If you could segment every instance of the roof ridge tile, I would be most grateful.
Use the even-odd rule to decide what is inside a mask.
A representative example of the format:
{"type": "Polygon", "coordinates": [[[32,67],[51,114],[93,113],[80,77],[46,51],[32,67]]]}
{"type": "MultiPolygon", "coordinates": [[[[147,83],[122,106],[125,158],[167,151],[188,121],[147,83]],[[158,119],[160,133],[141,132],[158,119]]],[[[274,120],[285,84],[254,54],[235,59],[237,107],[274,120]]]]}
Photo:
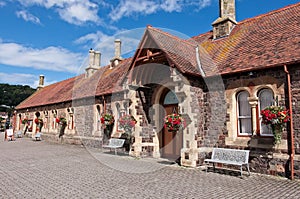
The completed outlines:
{"type": "Polygon", "coordinates": [[[264,17],[278,13],[279,13],[285,10],[290,9],[295,7],[300,6],[300,1],[299,3],[288,5],[282,8],[281,8],[274,10],[271,11],[266,13],[262,14],[249,18],[243,20],[237,23],[240,24],[241,24],[255,20],[257,20],[264,17]]]}

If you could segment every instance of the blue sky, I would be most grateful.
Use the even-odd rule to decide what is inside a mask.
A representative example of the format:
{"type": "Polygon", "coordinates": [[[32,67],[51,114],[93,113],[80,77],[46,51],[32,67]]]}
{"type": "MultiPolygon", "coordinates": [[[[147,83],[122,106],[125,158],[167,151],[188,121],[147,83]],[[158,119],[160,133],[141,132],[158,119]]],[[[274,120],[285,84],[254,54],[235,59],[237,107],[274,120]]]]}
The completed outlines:
{"type": "MultiPolygon", "coordinates": [[[[92,48],[101,52],[101,65],[106,65],[114,54],[114,39],[120,38],[122,42],[122,57],[131,56],[137,46],[145,28],[148,24],[187,38],[212,30],[211,24],[218,16],[218,0],[0,0],[0,83],[28,85],[36,88],[40,74],[45,75],[45,84],[49,84],[75,76],[83,72],[88,56],[88,50],[92,48]]],[[[277,0],[273,1],[257,0],[236,0],[236,20],[240,21],[292,4],[300,2],[298,0],[277,0]]]]}

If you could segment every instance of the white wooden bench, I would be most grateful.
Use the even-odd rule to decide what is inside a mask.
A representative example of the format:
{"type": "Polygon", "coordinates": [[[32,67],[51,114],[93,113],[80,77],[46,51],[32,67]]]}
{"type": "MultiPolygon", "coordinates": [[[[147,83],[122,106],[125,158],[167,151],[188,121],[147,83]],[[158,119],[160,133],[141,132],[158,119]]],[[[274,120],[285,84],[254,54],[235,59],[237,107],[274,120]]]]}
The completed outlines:
{"type": "Polygon", "coordinates": [[[13,129],[7,129],[6,132],[7,140],[10,141],[14,141],[15,140],[14,137],[14,133],[13,129]]]}
{"type": "Polygon", "coordinates": [[[115,150],[115,155],[117,155],[117,150],[118,148],[122,148],[124,144],[125,140],[126,139],[122,139],[113,138],[109,139],[109,141],[108,145],[104,145],[101,147],[106,148],[110,148],[110,150],[113,149],[115,150]]]}
{"type": "Polygon", "coordinates": [[[22,131],[18,130],[20,131],[17,131],[16,136],[18,138],[22,138],[22,131]]]}
{"type": "Polygon", "coordinates": [[[38,140],[41,141],[41,135],[43,135],[39,132],[37,133],[36,133],[34,137],[37,142],[38,140]]]}
{"type": "Polygon", "coordinates": [[[247,168],[249,176],[250,175],[249,164],[248,162],[249,158],[249,150],[239,150],[235,149],[217,148],[213,148],[212,155],[211,159],[204,159],[206,170],[207,173],[207,168],[209,165],[209,163],[213,163],[213,167],[215,170],[215,163],[218,163],[227,164],[240,166],[241,177],[242,175],[242,167],[244,164],[247,168]]]}

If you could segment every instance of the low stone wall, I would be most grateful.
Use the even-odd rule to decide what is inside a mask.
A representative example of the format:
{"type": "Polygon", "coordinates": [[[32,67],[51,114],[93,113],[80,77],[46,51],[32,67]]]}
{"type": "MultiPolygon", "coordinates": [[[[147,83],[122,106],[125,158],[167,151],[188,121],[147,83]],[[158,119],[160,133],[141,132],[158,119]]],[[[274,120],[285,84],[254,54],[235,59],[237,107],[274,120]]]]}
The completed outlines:
{"type": "Polygon", "coordinates": [[[88,137],[74,136],[70,136],[64,135],[63,137],[59,138],[58,139],[58,135],[51,134],[47,134],[43,133],[42,136],[42,140],[44,140],[51,143],[70,144],[79,145],[83,145],[88,147],[101,148],[102,146],[102,137],[88,137]]]}

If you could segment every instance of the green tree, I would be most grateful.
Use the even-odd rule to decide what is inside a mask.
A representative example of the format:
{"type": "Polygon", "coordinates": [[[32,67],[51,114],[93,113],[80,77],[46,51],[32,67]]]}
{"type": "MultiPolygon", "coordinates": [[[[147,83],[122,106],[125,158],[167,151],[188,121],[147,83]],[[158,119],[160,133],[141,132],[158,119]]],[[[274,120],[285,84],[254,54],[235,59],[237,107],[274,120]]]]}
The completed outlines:
{"type": "Polygon", "coordinates": [[[21,103],[23,101],[35,92],[36,90],[27,85],[24,86],[20,85],[14,85],[4,84],[0,84],[0,112],[7,112],[11,113],[12,110],[13,112],[14,107],[21,103]]]}

